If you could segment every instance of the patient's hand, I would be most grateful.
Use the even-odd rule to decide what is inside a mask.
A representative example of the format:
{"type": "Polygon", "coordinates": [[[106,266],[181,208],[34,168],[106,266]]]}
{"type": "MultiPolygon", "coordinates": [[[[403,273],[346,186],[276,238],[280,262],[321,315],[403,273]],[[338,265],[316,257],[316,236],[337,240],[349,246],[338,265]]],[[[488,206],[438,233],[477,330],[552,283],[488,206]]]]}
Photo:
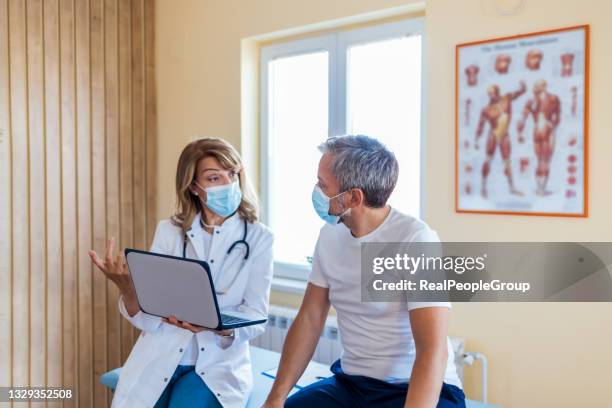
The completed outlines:
{"type": "Polygon", "coordinates": [[[284,404],[282,401],[278,400],[266,400],[266,401],[262,407],[263,408],[281,408],[285,405],[284,404]]]}

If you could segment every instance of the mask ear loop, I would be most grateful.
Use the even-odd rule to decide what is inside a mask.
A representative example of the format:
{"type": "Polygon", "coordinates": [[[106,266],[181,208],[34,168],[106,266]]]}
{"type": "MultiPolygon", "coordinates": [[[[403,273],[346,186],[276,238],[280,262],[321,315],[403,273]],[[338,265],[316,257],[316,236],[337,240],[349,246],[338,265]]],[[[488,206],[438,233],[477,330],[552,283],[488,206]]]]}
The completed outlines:
{"type": "MultiPolygon", "coordinates": [[[[202,216],[204,216],[204,208],[203,208],[205,205],[202,201],[201,197],[198,191],[192,191],[192,194],[198,197],[198,201],[201,207],[202,216]]],[[[205,192],[205,189],[196,182],[194,178],[193,183],[194,184],[203,191],[205,192]]],[[[202,225],[203,221],[201,218],[201,223],[202,225]]]]}
{"type": "MultiPolygon", "coordinates": [[[[342,218],[349,212],[351,208],[345,208],[343,212],[342,213],[338,215],[338,224],[342,222],[342,218]]],[[[331,200],[351,191],[353,189],[349,189],[334,196],[329,199],[330,203],[331,201],[331,200]]],[[[344,204],[340,202],[339,204],[344,208],[344,204]]]]}
{"type": "MultiPolygon", "coordinates": [[[[339,222],[338,220],[339,224],[347,214],[351,209],[352,208],[347,208],[338,216],[339,218],[339,222]]],[[[342,206],[344,207],[343,203],[342,206]]]]}
{"type": "MultiPolygon", "coordinates": [[[[193,182],[194,185],[198,187],[198,188],[204,192],[207,191],[194,179],[193,182]]],[[[193,193],[195,196],[199,196],[200,195],[198,191],[194,191],[193,193]]]]}

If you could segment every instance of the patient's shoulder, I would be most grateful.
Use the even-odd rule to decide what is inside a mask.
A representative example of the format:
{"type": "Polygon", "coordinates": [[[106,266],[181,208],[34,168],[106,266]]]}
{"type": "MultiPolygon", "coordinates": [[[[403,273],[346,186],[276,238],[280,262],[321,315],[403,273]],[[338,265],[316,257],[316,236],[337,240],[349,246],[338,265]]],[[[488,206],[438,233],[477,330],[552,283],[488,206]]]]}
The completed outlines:
{"type": "Polygon", "coordinates": [[[438,242],[439,238],[437,232],[433,229],[424,221],[411,215],[403,213],[400,211],[393,208],[390,215],[391,217],[388,224],[391,235],[395,236],[395,241],[400,242],[438,242]]]}

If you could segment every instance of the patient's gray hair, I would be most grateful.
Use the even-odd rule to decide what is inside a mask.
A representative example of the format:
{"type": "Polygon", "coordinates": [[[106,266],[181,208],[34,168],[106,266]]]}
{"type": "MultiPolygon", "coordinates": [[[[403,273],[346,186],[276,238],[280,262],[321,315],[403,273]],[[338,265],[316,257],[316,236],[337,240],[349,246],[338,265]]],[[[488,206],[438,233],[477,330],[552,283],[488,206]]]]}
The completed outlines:
{"type": "Polygon", "coordinates": [[[377,140],[371,137],[363,135],[332,136],[319,146],[319,150],[324,154],[332,154],[332,171],[340,185],[341,192],[347,191],[352,188],[358,188],[362,190],[365,196],[365,204],[370,207],[375,208],[383,207],[386,203],[394,189],[398,179],[399,167],[395,155],[387,147],[377,140]]]}

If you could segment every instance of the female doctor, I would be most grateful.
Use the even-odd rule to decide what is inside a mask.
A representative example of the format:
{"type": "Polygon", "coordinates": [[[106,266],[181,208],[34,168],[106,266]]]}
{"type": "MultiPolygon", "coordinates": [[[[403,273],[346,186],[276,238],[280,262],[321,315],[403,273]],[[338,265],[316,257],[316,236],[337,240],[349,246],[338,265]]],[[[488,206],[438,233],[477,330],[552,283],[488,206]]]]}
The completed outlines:
{"type": "MultiPolygon", "coordinates": [[[[176,176],[177,211],[173,217],[158,224],[151,249],[157,253],[203,260],[209,264],[221,312],[234,310],[258,318],[267,316],[269,296],[272,274],[272,250],[273,236],[269,229],[257,221],[256,199],[252,193],[238,152],[225,140],[214,138],[205,138],[191,143],[185,147],[179,159],[176,176]]],[[[113,253],[114,239],[110,238],[104,260],[90,250],[91,261],[120,289],[119,311],[133,325],[142,331],[123,368],[112,403],[112,407],[242,407],[246,405],[253,382],[250,363],[249,340],[263,333],[263,324],[222,331],[215,331],[178,321],[172,316],[166,319],[147,314],[140,310],[124,257],[113,253]]]]}

